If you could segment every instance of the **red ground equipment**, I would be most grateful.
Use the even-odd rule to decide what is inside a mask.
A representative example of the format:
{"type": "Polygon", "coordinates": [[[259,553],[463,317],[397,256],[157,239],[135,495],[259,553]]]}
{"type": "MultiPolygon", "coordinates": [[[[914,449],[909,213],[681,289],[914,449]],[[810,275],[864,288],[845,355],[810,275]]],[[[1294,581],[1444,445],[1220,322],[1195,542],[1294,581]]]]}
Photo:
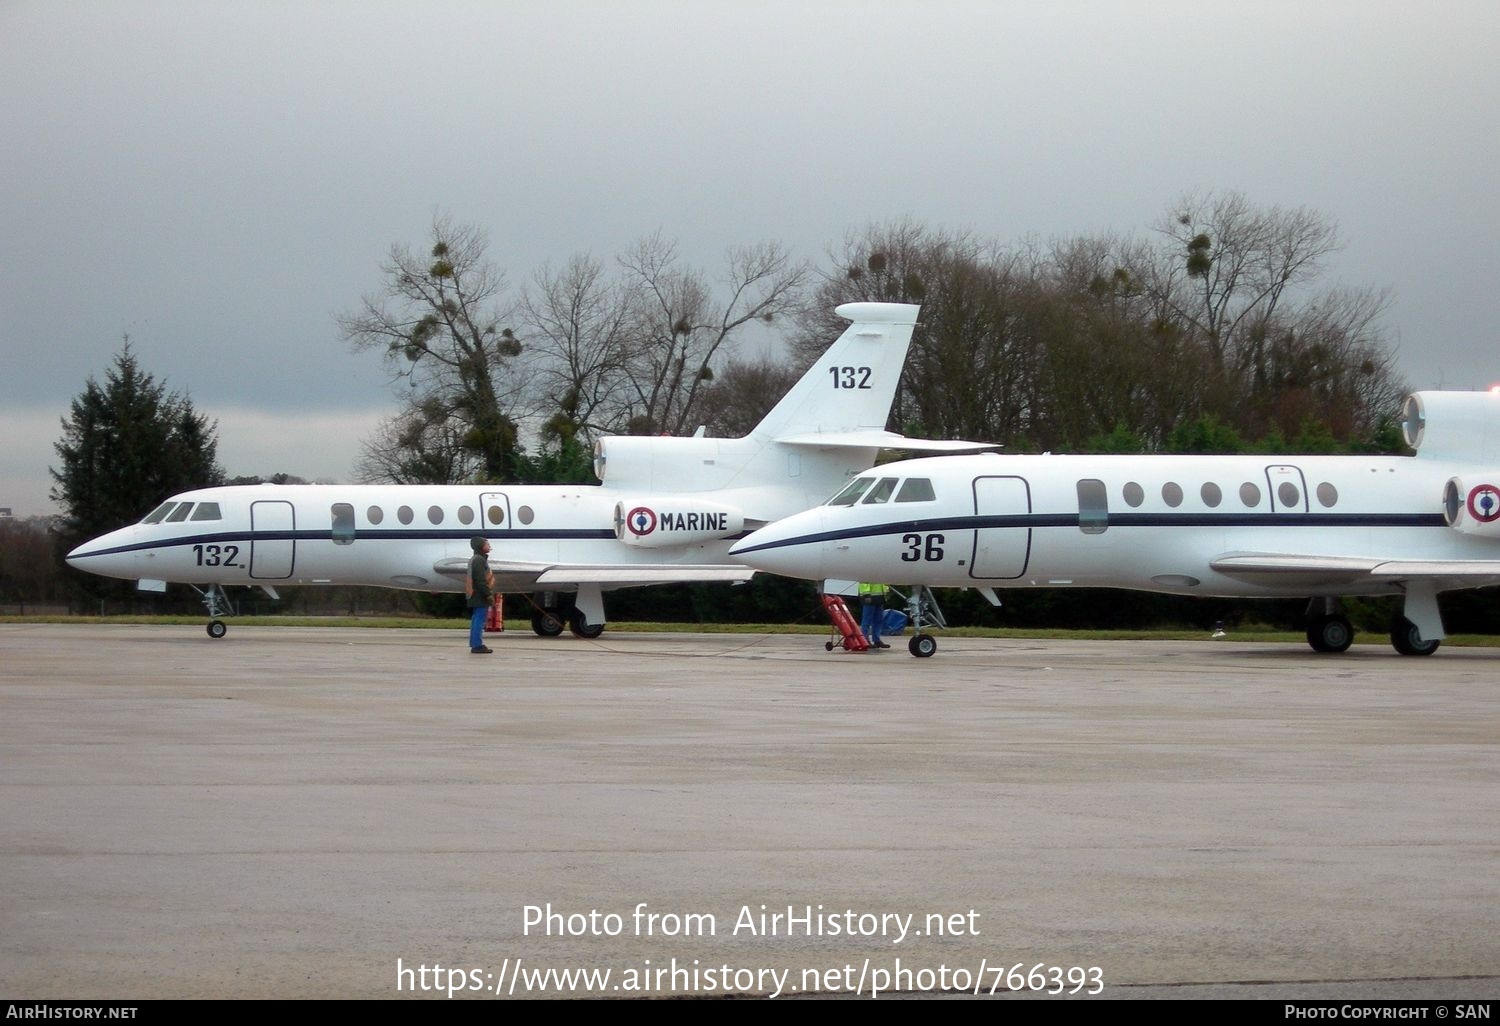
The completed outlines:
{"type": "Polygon", "coordinates": [[[836,594],[821,594],[819,598],[830,618],[835,634],[841,637],[841,641],[830,640],[824,644],[827,651],[832,651],[836,644],[841,644],[846,651],[867,651],[869,645],[862,632],[859,625],[850,612],[842,597],[836,594]]]}

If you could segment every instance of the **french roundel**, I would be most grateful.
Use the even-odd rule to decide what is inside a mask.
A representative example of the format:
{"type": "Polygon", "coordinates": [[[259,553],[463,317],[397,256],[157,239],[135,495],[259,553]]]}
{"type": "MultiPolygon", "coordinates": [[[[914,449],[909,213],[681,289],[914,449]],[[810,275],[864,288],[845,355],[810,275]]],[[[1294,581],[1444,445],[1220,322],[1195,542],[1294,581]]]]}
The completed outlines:
{"type": "Polygon", "coordinates": [[[647,507],[636,507],[629,512],[625,520],[628,531],[637,536],[643,536],[651,534],[657,527],[657,517],[654,511],[647,507]]]}
{"type": "Polygon", "coordinates": [[[1493,485],[1483,484],[1470,489],[1467,501],[1468,512],[1478,522],[1489,523],[1500,519],[1500,490],[1493,485]]]}

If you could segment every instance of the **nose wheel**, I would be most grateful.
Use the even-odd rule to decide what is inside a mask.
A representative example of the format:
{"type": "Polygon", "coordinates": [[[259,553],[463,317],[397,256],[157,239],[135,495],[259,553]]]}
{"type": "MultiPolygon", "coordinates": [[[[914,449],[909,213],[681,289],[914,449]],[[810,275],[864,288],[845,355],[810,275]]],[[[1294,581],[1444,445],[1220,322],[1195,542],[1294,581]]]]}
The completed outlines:
{"type": "Polygon", "coordinates": [[[937,640],[925,630],[932,628],[947,628],[946,620],[931,590],[925,586],[919,585],[913,587],[906,603],[908,623],[914,632],[908,643],[908,652],[916,658],[929,658],[937,651],[937,640]]]}
{"type": "Polygon", "coordinates": [[[917,634],[910,639],[908,646],[909,651],[914,657],[923,658],[931,657],[937,649],[937,640],[930,635],[924,634],[917,634]]]}
{"type": "Polygon", "coordinates": [[[225,637],[228,629],[221,617],[235,614],[235,610],[223,588],[217,584],[210,584],[203,589],[191,585],[199,594],[210,620],[206,626],[206,633],[211,639],[218,640],[225,637]]]}

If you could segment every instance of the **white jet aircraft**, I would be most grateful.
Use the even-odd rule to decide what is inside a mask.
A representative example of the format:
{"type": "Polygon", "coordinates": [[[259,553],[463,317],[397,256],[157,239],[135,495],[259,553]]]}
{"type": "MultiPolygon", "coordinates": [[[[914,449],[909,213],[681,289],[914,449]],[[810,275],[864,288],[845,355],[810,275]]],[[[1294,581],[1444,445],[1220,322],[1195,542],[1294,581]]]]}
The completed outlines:
{"type": "MultiPolygon", "coordinates": [[[[205,597],[211,638],[225,636],[226,586],[257,586],[273,596],[278,585],[364,585],[434,592],[462,592],[473,535],[491,539],[497,591],[578,592],[568,625],[579,636],[595,637],[605,626],[602,590],[664,582],[745,581],[754,571],[727,559],[728,546],[747,531],[815,504],[873,461],[882,447],[941,452],[985,447],[973,443],[907,439],[884,429],[920,307],[905,304],[849,303],[836,310],[852,323],[749,435],[739,438],[619,436],[603,438],[596,447],[595,469],[602,486],[468,485],[262,485],[209,488],[176,494],[135,524],[91,540],[68,553],[69,565],[98,575],[137,580],[143,590],[164,591],[167,582],[189,583],[205,597]]],[[[564,614],[545,598],[531,624],[544,637],[561,633],[564,614]]]]}
{"type": "MultiPolygon", "coordinates": [[[[997,587],[1102,587],[1221,597],[1309,597],[1307,641],[1318,652],[1344,652],[1354,633],[1339,605],[1340,596],[1402,594],[1405,602],[1391,629],[1391,642],[1402,655],[1430,655],[1445,635],[1436,596],[1443,591],[1500,584],[1500,393],[1418,392],[1404,402],[1402,430],[1417,456],[1220,456],[978,455],[908,460],[868,470],[823,505],[760,529],[734,545],[729,554],[757,569],[795,577],[975,588],[998,606],[997,587]]],[[[908,649],[919,658],[932,655],[937,643],[917,625],[908,649]]]]}

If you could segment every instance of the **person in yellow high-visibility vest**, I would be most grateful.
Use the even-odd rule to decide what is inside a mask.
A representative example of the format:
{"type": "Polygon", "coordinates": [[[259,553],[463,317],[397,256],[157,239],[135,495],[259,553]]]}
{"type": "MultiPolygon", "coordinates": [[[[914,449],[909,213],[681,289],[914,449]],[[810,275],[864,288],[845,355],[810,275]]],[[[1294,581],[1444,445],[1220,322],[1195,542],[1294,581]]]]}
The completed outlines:
{"type": "Polygon", "coordinates": [[[871,648],[883,649],[891,647],[881,639],[884,617],[886,584],[861,581],[858,585],[858,593],[862,608],[861,629],[871,648]]]}

